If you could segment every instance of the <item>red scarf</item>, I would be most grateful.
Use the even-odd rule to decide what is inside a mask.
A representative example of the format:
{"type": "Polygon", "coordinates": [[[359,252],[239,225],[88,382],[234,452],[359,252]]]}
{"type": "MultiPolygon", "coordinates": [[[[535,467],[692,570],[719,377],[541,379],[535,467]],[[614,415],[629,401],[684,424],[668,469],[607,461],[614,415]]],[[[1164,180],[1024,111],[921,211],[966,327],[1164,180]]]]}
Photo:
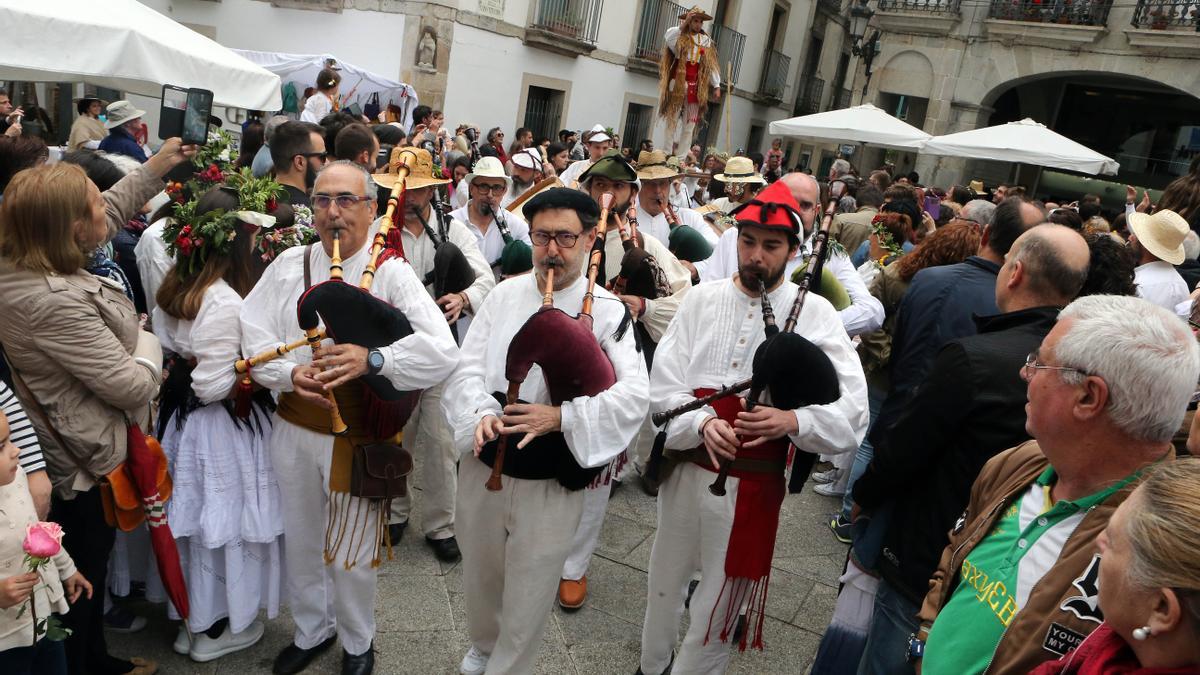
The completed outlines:
{"type": "MultiPolygon", "coordinates": [[[[725,582],[710,614],[709,625],[710,630],[725,597],[723,613],[720,618],[722,628],[720,639],[725,643],[733,633],[742,607],[746,607],[751,629],[744,632],[739,643],[739,650],[744,651],[748,643],[761,650],[767,591],[781,507],[785,493],[784,473],[751,472],[732,469],[730,475],[739,478],[734,514],[724,567],[725,582]]],[[[767,461],[787,461],[790,443],[785,436],[748,449],[745,444],[757,436],[741,437],[742,445],[738,451],[739,459],[767,461]]],[[[715,401],[712,405],[719,417],[732,425],[742,409],[742,398],[731,396],[715,401]]],[[[694,393],[698,398],[713,393],[715,389],[696,389],[694,393]]],[[[711,465],[707,461],[696,464],[712,472],[711,465]]]]}
{"type": "Polygon", "coordinates": [[[1148,668],[1142,667],[1133,651],[1125,640],[1113,630],[1107,623],[1103,623],[1084,640],[1076,649],[1057,661],[1044,663],[1030,673],[1030,675],[1195,675],[1198,671],[1196,667],[1165,668],[1148,668]]]}

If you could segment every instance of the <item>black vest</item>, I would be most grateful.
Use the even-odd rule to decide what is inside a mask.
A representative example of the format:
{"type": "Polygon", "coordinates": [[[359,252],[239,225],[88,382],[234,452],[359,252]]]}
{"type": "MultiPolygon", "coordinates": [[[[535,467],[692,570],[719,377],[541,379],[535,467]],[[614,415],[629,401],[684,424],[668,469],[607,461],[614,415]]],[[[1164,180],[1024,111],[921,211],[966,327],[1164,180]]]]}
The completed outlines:
{"type": "MultiPolygon", "coordinates": [[[[556,479],[564,488],[574,491],[586,488],[605,467],[585,469],[580,466],[571,452],[561,432],[554,432],[533,439],[530,443],[520,450],[515,447],[523,435],[511,435],[504,459],[503,475],[526,480],[541,480],[556,479]]],[[[494,464],[498,439],[485,444],[478,458],[489,467],[494,464]]],[[[505,399],[504,395],[498,392],[493,394],[502,404],[505,399]]]]}

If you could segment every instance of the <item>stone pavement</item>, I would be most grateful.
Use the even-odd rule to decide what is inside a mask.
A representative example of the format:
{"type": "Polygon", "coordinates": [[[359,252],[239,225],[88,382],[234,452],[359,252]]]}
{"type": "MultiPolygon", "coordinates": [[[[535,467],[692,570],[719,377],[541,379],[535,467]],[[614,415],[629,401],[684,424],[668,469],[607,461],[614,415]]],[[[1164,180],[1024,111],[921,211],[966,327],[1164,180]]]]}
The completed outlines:
{"type": "MultiPolygon", "coordinates": [[[[550,674],[633,674],[638,666],[640,631],[645,608],[646,578],[656,519],[655,501],[628,483],[612,496],[598,549],[588,573],[590,597],[586,606],[573,614],[554,608],[539,656],[536,672],[550,674]]],[[[846,548],[835,540],[825,525],[840,502],[813,494],[808,484],[800,495],[789,495],[783,506],[768,599],[765,632],[766,650],[733,654],[729,673],[804,673],[812,662],[821,635],[831,615],[846,548]]],[[[377,605],[376,674],[454,674],[467,646],[461,566],[440,564],[423,541],[418,528],[410,526],[396,551],[396,559],[381,567],[377,605]]],[[[110,650],[117,656],[139,655],[157,660],[163,674],[269,673],[273,657],[290,641],[294,629],[286,610],[267,623],[266,634],[258,645],[208,664],[198,664],[170,650],[179,624],[168,621],[163,607],[139,603],[133,609],[151,618],[147,629],[132,635],[109,634],[110,650]]],[[[308,673],[338,673],[341,649],[332,649],[308,669],[308,673]]]]}

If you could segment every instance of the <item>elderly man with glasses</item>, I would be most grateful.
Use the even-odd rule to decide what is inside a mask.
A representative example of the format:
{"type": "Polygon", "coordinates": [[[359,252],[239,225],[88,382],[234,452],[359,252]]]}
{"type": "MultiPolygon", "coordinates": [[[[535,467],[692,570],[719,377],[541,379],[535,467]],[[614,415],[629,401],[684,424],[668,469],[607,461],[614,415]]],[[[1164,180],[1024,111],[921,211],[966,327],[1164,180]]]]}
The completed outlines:
{"type": "MultiPolygon", "coordinates": [[[[382,510],[380,502],[349,496],[350,456],[343,438],[364,442],[381,442],[363,422],[364,388],[358,380],[366,375],[382,375],[398,391],[424,390],[440,384],[456,366],[460,356],[445,319],[405,260],[389,260],[377,268],[370,294],[403,312],[414,332],[390,345],[370,349],[353,343],[325,344],[320,360],[313,362],[311,349],[297,349],[271,361],[253,366],[250,372],[256,383],[281,394],[269,451],[279,481],[284,524],[288,601],[296,627],[293,640],[276,658],[272,671],[277,674],[299,673],[340,637],[343,649],[343,674],[362,675],[372,672],[376,587],[379,557],[377,533],[382,510]],[[342,438],[331,434],[329,395],[335,393],[349,432],[342,438]],[[328,533],[342,527],[347,536],[332,538],[328,533]],[[351,524],[346,520],[350,513],[361,517],[351,524]]],[[[307,289],[330,279],[334,242],[340,243],[341,267],[346,283],[357,283],[370,258],[369,244],[377,231],[372,177],[359,165],[340,160],[324,168],[316,180],[312,202],[320,244],[288,249],[273,261],[244,303],[240,314],[244,354],[258,354],[295,340],[304,333],[298,324],[297,302],[307,289]]]]}
{"type": "Polygon", "coordinates": [[[1022,370],[1027,385],[1026,430],[1035,439],[997,455],[986,464],[972,486],[968,506],[953,527],[919,613],[920,628],[911,640],[910,656],[923,657],[922,673],[1025,673],[1079,645],[1104,620],[1098,608],[1099,553],[1094,543],[1114,512],[1156,463],[1173,461],[1172,437],[1180,426],[1200,373],[1200,350],[1189,328],[1168,310],[1138,298],[1100,295],[1081,298],[1068,305],[1022,370]]]}
{"type": "Polygon", "coordinates": [[[970,487],[982,466],[993,456],[1030,438],[1025,429],[1025,384],[1019,372],[1028,352],[1035,350],[1053,326],[1060,309],[1074,299],[1087,276],[1090,258],[1087,243],[1079,233],[1059,225],[1040,225],[1025,232],[1013,243],[997,276],[994,293],[1000,313],[976,318],[979,334],[950,341],[937,354],[927,375],[887,434],[875,437],[872,462],[854,484],[852,519],[862,521],[858,529],[869,534],[856,538],[857,561],[881,576],[861,672],[882,673],[906,672],[909,667],[903,657],[908,638],[917,628],[915,616],[946,541],[946,535],[968,501],[970,487]]]}
{"type": "MultiPolygon", "coordinates": [[[[572,318],[581,311],[587,286],[583,265],[596,239],[599,208],[586,193],[555,187],[531,198],[523,208],[532,229],[534,272],[500,281],[479,310],[463,345],[465,358],[447,383],[443,404],[461,453],[457,510],[463,553],[463,581],[470,647],[459,668],[463,674],[532,672],[559,578],[584,510],[584,487],[633,440],[648,409],[648,375],[633,332],[627,329],[625,308],[617,298],[597,284],[591,322],[584,324],[595,338],[615,373],[615,385],[593,396],[580,396],[554,404],[544,377],[535,373],[520,384],[517,403],[503,405],[510,384],[505,370],[514,337],[547,300],[572,318]],[[497,438],[508,437],[500,491],[485,489],[497,452],[497,438]]],[[[554,349],[572,349],[562,335],[540,336],[554,349]]],[[[579,362],[580,378],[599,364],[579,362]]]]}

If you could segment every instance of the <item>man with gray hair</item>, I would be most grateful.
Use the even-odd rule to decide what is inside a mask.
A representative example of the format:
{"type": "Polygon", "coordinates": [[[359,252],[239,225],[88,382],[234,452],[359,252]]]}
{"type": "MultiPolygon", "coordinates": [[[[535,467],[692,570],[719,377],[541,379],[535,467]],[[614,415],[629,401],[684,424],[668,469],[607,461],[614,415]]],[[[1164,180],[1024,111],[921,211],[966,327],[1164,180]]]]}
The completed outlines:
{"type": "Polygon", "coordinates": [[[1059,314],[1058,321],[1020,371],[1027,384],[1026,429],[1034,440],[999,454],[986,464],[973,485],[967,509],[954,525],[920,612],[921,627],[910,643],[909,656],[922,659],[922,673],[930,675],[994,672],[1027,672],[1075,647],[1104,620],[1098,608],[1098,572],[1100,557],[1093,542],[1120,503],[1126,499],[1154,463],[1173,460],[1172,437],[1179,428],[1200,373],[1200,348],[1187,326],[1166,309],[1134,297],[1096,295],[1077,299],[1059,314]]]}
{"type": "Polygon", "coordinates": [[[871,537],[883,547],[856,540],[857,562],[874,569],[881,578],[860,671],[875,673],[905,672],[909,668],[903,656],[909,636],[918,628],[915,618],[952,526],[968,502],[971,484],[986,461],[1000,452],[1029,439],[1025,426],[1025,384],[1019,373],[1028,353],[1035,350],[1054,325],[1060,310],[1076,296],[1088,273],[1090,249],[1081,235],[1065,226],[1046,224],[1029,229],[1014,242],[998,274],[994,293],[1000,314],[975,318],[979,333],[950,341],[938,352],[926,376],[889,432],[875,439],[873,460],[854,486],[854,516],[887,512],[890,522],[881,522],[871,537]]]}
{"type": "Polygon", "coordinates": [[[997,206],[990,201],[981,199],[969,200],[958,213],[948,222],[961,222],[971,224],[978,228],[980,232],[992,221],[997,206]]]}
{"type": "Polygon", "coordinates": [[[284,115],[275,115],[268,120],[264,127],[264,142],[255,155],[251,164],[252,173],[256,178],[267,175],[274,168],[269,145],[275,130],[282,124],[292,120],[284,115]]]}
{"type": "Polygon", "coordinates": [[[830,182],[841,179],[843,177],[851,174],[851,166],[847,159],[839,158],[833,161],[830,168],[829,177],[830,182]]]}
{"type": "MultiPolygon", "coordinates": [[[[440,384],[458,364],[459,352],[444,316],[406,260],[397,257],[379,265],[369,294],[404,313],[414,332],[390,344],[371,349],[357,344],[324,342],[320,358],[313,362],[313,349],[298,349],[252,368],[251,375],[258,384],[280,394],[272,429],[270,453],[279,484],[283,518],[288,600],[295,624],[294,638],[275,659],[272,672],[281,675],[299,673],[340,637],[343,649],[343,674],[361,675],[372,672],[376,587],[380,555],[378,534],[384,501],[351,496],[350,479],[353,448],[347,438],[363,444],[387,442],[365,423],[367,401],[360,378],[368,375],[381,376],[397,391],[425,390],[440,384]],[[344,436],[334,436],[330,423],[334,392],[348,428],[344,436]]],[[[243,303],[240,315],[243,354],[258,354],[295,340],[302,333],[297,318],[297,301],[310,287],[329,280],[335,243],[340,243],[342,273],[348,284],[356,284],[367,266],[374,234],[375,193],[370,176],[360,165],[339,160],[326,166],[315,180],[311,202],[320,244],[291,248],[276,257],[243,303]]]]}

